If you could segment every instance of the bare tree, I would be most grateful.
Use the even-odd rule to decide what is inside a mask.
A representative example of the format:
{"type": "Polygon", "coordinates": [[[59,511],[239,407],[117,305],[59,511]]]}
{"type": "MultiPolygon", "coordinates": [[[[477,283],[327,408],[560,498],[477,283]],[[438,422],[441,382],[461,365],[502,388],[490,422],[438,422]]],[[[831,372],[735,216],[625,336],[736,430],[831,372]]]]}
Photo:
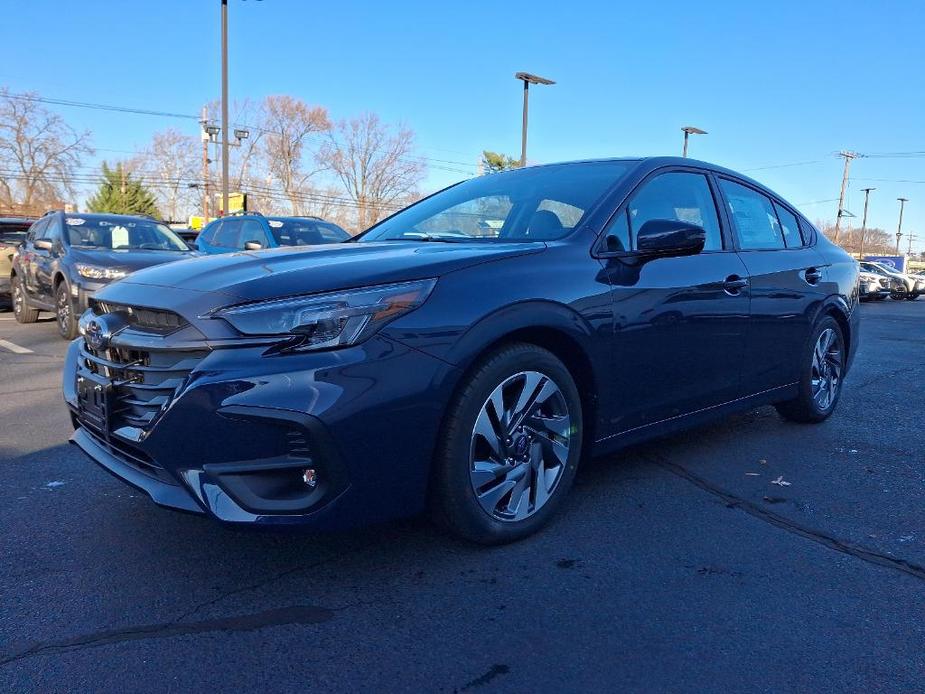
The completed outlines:
{"type": "Polygon", "coordinates": [[[76,196],[75,179],[83,157],[94,153],[89,144],[90,132],[78,133],[65,123],[61,117],[43,107],[34,94],[12,96],[5,88],[0,90],[0,201],[28,212],[33,212],[76,196]]]}
{"type": "Polygon", "coordinates": [[[302,214],[306,206],[306,196],[311,193],[310,179],[321,170],[315,167],[316,155],[311,146],[311,139],[318,134],[329,130],[331,125],[325,108],[313,107],[298,99],[284,95],[266,97],[263,106],[263,118],[261,124],[261,149],[267,173],[271,181],[278,182],[290,204],[292,214],[302,214]]]}
{"type": "Polygon", "coordinates": [[[185,134],[172,128],[154,134],[151,142],[144,151],[127,164],[127,170],[139,175],[155,196],[159,210],[169,221],[181,221],[198,209],[199,192],[189,186],[201,178],[200,168],[199,137],[185,134]]]}
{"type": "Polygon", "coordinates": [[[410,129],[400,126],[394,128],[382,123],[376,114],[367,113],[357,118],[340,122],[321,152],[320,160],[337,175],[348,197],[356,204],[356,230],[365,229],[393,210],[404,200],[413,196],[426,173],[426,169],[422,159],[414,156],[414,134],[410,129]]]}

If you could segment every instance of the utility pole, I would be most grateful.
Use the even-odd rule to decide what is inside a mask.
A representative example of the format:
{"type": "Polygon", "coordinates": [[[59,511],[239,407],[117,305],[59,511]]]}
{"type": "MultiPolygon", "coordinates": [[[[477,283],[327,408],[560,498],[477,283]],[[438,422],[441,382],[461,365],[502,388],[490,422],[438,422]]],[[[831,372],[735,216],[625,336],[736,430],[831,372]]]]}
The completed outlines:
{"type": "Polygon", "coordinates": [[[862,223],[861,235],[859,253],[859,259],[863,261],[864,253],[864,246],[867,230],[866,226],[868,207],[870,192],[877,189],[875,188],[866,188],[861,190],[865,193],[865,199],[862,223]]]}
{"type": "Polygon", "coordinates": [[[900,240],[903,235],[901,232],[903,216],[904,206],[908,199],[901,197],[896,199],[900,202],[900,209],[898,225],[896,235],[896,252],[898,256],[900,249],[900,240]]]}
{"type": "Polygon", "coordinates": [[[908,244],[907,255],[912,255],[912,245],[914,240],[917,240],[917,236],[913,234],[908,234],[907,237],[908,244]]]}
{"type": "Polygon", "coordinates": [[[858,157],[857,153],[849,151],[840,151],[837,156],[844,157],[844,167],[836,219],[833,242],[838,243],[839,234],[843,212],[844,201],[848,179],[850,163],[852,159],[858,157]]]}
{"type": "Polygon", "coordinates": [[[203,189],[202,206],[204,219],[207,223],[209,216],[209,201],[210,197],[209,184],[209,157],[208,155],[209,135],[206,128],[208,124],[207,109],[203,105],[201,118],[202,132],[202,169],[203,189]]]}
{"type": "Polygon", "coordinates": [[[229,144],[228,137],[229,133],[228,116],[228,73],[227,16],[227,0],[221,0],[221,24],[222,44],[221,49],[222,71],[222,199],[222,215],[227,214],[229,203],[229,144]]]}

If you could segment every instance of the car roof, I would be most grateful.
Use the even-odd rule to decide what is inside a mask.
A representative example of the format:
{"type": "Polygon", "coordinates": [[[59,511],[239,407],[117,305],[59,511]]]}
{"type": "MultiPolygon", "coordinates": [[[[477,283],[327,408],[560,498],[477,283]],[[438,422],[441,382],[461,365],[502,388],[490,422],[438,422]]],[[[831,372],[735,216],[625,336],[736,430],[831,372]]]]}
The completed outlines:
{"type": "Polygon", "coordinates": [[[88,213],[64,212],[65,217],[73,218],[94,219],[102,219],[117,218],[162,223],[155,218],[142,215],[130,215],[114,213],[88,213]]]}

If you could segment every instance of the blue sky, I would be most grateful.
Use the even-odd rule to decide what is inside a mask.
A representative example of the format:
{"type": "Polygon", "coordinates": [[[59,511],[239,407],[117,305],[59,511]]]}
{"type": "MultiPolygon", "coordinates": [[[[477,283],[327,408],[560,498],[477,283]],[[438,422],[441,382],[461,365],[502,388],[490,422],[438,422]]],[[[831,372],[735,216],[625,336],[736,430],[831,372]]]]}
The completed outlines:
{"type": "MultiPolygon", "coordinates": [[[[588,157],[679,153],[682,125],[696,125],[710,132],[691,141],[691,155],[748,172],[799,206],[812,219],[833,219],[841,176],[840,148],[867,153],[925,152],[924,3],[919,0],[731,2],[519,2],[312,2],[292,0],[230,0],[230,85],[233,99],[287,93],[326,107],[336,119],[371,109],[389,121],[403,121],[416,131],[422,156],[462,163],[442,166],[473,169],[482,148],[519,154],[521,91],[512,74],[521,69],[554,78],[558,84],[531,90],[530,161],[541,162],[588,157]]],[[[36,91],[47,97],[197,114],[204,102],[219,96],[219,0],[160,0],[156,2],[51,1],[7,4],[0,32],[0,83],[14,92],[36,91]]],[[[879,188],[871,196],[870,224],[895,231],[899,196],[909,197],[903,229],[922,237],[914,246],[925,249],[925,155],[911,158],[865,158],[854,161],[847,207],[860,217],[865,185],[879,188]]],[[[73,126],[92,129],[100,158],[123,156],[107,151],[143,148],[154,131],[173,125],[196,133],[196,122],[63,107],[56,108],[73,126]]],[[[461,176],[433,167],[424,187],[432,190],[461,176]]]]}

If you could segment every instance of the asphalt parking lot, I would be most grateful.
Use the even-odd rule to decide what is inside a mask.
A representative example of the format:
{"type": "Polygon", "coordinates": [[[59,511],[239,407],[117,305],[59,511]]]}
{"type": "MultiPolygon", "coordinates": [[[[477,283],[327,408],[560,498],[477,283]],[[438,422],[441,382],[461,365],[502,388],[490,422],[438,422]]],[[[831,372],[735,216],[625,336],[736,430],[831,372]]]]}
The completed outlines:
{"type": "Polygon", "coordinates": [[[835,416],[820,426],[786,424],[768,407],[584,465],[563,515],[541,534],[512,546],[484,550],[451,540],[420,519],[337,535],[272,534],[226,529],[206,519],[164,511],[95,466],[67,444],[69,425],[58,387],[64,346],[50,320],[23,327],[0,309],[0,339],[29,351],[16,353],[0,341],[0,689],[7,691],[191,691],[366,690],[395,691],[695,691],[920,690],[925,666],[925,397],[925,301],[864,304],[860,351],[835,416]]]}

